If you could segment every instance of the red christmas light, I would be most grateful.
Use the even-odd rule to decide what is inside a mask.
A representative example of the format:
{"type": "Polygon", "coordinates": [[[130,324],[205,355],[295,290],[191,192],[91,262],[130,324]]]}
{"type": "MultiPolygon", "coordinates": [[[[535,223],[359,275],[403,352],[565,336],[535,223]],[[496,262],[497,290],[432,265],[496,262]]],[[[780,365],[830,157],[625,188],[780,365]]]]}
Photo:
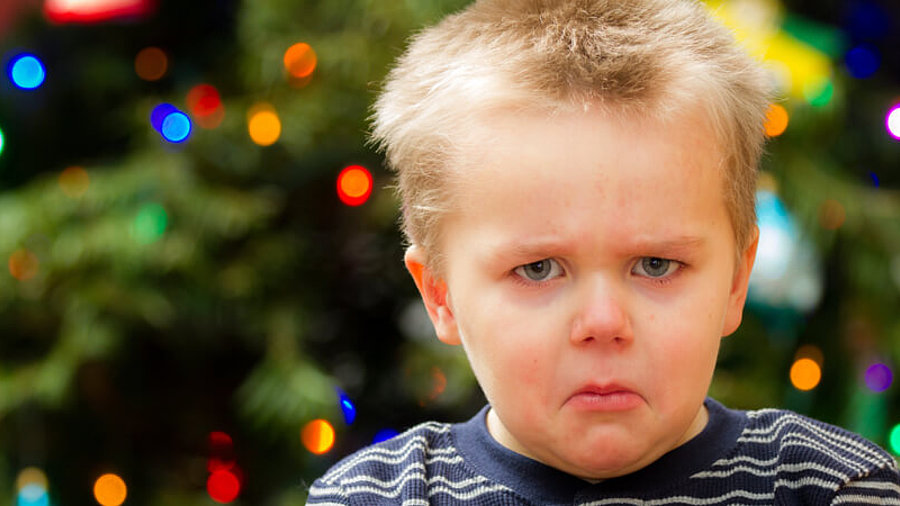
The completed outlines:
{"type": "Polygon", "coordinates": [[[366,202],[372,193],[373,185],[373,178],[370,172],[362,166],[355,165],[347,167],[340,172],[337,181],[337,192],[340,199],[344,204],[351,206],[358,206],[366,202]]]}
{"type": "Polygon", "coordinates": [[[212,473],[222,470],[232,470],[235,466],[235,458],[232,438],[226,433],[220,431],[210,432],[209,439],[209,456],[207,462],[207,470],[212,473]]]}
{"type": "Polygon", "coordinates": [[[201,127],[209,129],[218,127],[221,123],[224,117],[224,108],[219,93],[216,88],[208,84],[198,84],[189,91],[186,98],[188,109],[196,121],[201,127]]]}
{"type": "Polygon", "coordinates": [[[133,18],[147,16],[153,9],[154,0],[46,0],[44,4],[44,14],[53,23],[95,23],[120,18],[133,18]]]}
{"type": "Polygon", "coordinates": [[[230,470],[218,470],[211,473],[207,481],[207,490],[211,498],[215,501],[221,503],[229,503],[235,500],[239,494],[241,486],[239,478],[230,470]]]}

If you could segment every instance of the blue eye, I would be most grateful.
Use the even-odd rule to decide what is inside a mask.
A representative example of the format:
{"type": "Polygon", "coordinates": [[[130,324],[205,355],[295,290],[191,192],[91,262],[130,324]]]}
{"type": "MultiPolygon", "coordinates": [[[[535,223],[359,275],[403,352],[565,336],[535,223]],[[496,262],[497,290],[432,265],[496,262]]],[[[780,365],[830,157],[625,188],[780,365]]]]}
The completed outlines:
{"type": "Polygon", "coordinates": [[[678,262],[672,260],[656,257],[643,257],[635,267],[636,273],[652,278],[660,278],[672,273],[679,266],[678,262]]]}
{"type": "Polygon", "coordinates": [[[557,261],[550,259],[544,259],[538,261],[523,265],[516,268],[514,272],[520,276],[532,281],[538,282],[543,281],[557,277],[562,274],[562,269],[557,261]]]}

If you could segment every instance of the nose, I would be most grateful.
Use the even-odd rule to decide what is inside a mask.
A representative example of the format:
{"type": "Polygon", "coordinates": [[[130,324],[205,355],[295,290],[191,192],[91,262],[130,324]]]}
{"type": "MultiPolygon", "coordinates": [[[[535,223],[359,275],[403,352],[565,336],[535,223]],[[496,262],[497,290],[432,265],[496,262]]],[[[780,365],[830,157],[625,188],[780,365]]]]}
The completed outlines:
{"type": "Polygon", "coordinates": [[[572,322],[570,339],[572,343],[578,345],[590,342],[605,342],[621,345],[633,340],[630,318],[627,303],[627,296],[623,288],[601,279],[595,279],[584,283],[581,289],[577,291],[574,317],[572,322]]]}

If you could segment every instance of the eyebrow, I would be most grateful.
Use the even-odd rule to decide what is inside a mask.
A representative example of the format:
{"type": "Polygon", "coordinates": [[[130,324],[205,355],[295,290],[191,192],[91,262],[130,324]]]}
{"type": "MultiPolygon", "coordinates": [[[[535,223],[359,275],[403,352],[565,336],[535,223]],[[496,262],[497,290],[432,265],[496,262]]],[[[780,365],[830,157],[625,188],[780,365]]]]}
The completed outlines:
{"type": "MultiPolygon", "coordinates": [[[[505,260],[511,258],[533,258],[557,255],[564,255],[578,248],[572,241],[553,238],[538,238],[522,241],[518,241],[511,243],[498,243],[489,248],[491,260],[505,260]]],[[[611,246],[616,251],[641,252],[680,253],[703,248],[707,242],[706,237],[689,235],[657,238],[647,236],[639,237],[611,246]]]]}
{"type": "Polygon", "coordinates": [[[548,238],[531,238],[520,241],[499,241],[488,248],[491,261],[497,260],[504,261],[510,258],[524,259],[541,257],[549,255],[558,255],[572,250],[572,244],[568,241],[561,240],[557,238],[546,237],[548,238]]]}
{"type": "Polygon", "coordinates": [[[668,238],[655,239],[651,237],[645,238],[639,238],[629,245],[629,247],[637,249],[685,250],[703,247],[707,241],[706,237],[686,235],[668,238]]]}

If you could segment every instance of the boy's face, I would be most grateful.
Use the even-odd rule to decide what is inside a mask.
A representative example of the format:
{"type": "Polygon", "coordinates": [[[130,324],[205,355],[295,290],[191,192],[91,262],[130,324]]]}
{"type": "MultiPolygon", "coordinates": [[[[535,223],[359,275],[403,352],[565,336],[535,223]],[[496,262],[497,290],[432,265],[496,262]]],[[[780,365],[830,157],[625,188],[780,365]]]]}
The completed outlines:
{"type": "Polygon", "coordinates": [[[476,376],[492,408],[487,424],[491,433],[503,446],[576,476],[599,479],[622,475],[642,468],[703,430],[708,416],[702,405],[712,376],[721,337],[734,331],[739,324],[756,241],[735,260],[735,242],[724,200],[719,154],[710,131],[700,119],[686,116],[668,126],[640,121],[612,121],[597,112],[573,112],[550,117],[529,113],[489,115],[473,133],[486,141],[465,163],[463,180],[452,186],[458,210],[443,222],[442,239],[445,267],[440,277],[425,266],[425,253],[413,246],[405,258],[441,340],[463,345],[476,376]]]}

